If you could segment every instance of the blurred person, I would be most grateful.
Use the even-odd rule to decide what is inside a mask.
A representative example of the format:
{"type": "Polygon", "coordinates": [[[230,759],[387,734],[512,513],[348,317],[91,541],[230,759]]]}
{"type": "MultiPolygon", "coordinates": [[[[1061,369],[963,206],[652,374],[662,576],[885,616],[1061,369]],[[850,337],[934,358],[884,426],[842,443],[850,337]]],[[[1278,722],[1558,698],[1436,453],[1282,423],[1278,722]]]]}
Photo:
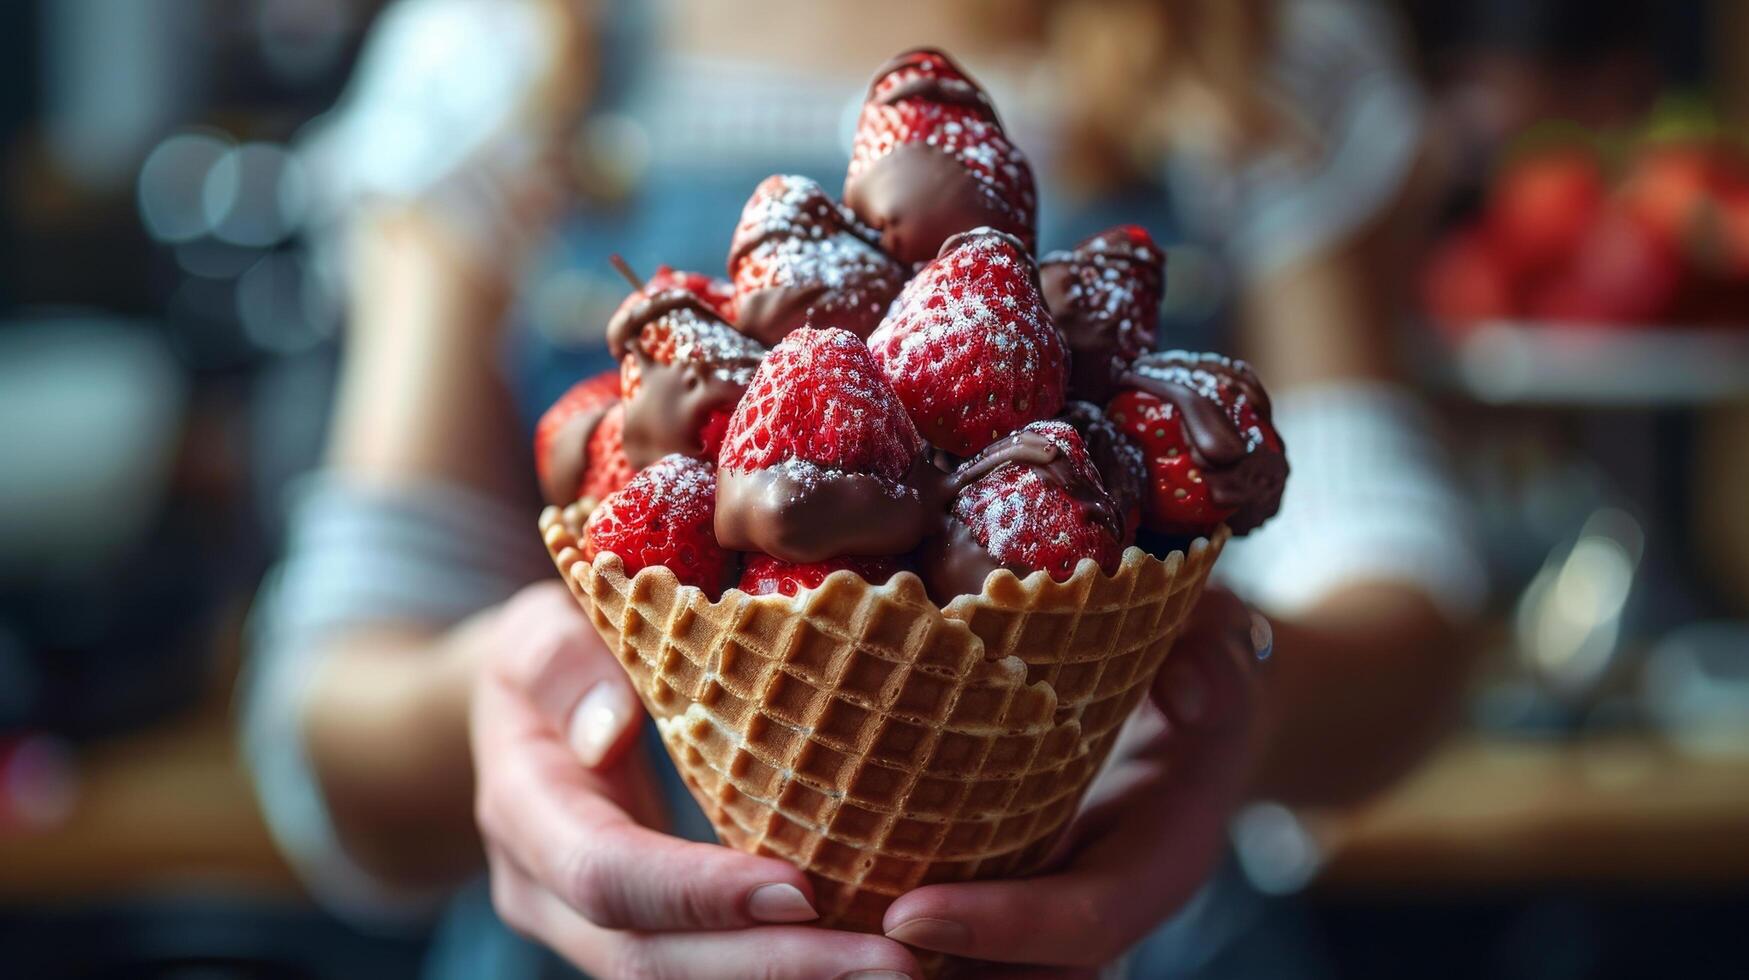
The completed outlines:
{"type": "MultiPolygon", "coordinates": [[[[1378,10],[1344,2],[1184,0],[1003,5],[1003,33],[987,26],[989,4],[892,0],[874,17],[853,6],[772,0],[730,6],[696,0],[584,10],[555,0],[405,0],[385,14],[349,92],[311,151],[354,179],[333,210],[348,230],[346,354],[325,467],[296,489],[287,555],[259,601],[245,740],[272,828],[317,895],[342,912],[379,921],[427,917],[486,861],[492,904],[504,922],[590,974],[822,976],[917,969],[905,944],[1074,977],[1113,963],[1200,892],[1224,851],[1226,819],[1247,799],[1341,805],[1381,788],[1413,762],[1450,717],[1468,657],[1462,629],[1481,598],[1480,568],[1428,414],[1398,376],[1395,282],[1434,170],[1420,102],[1378,10]],[[1213,588],[1071,831],[1058,865],[1033,879],[921,887],[893,903],[885,937],[812,929],[808,882],[792,865],[707,844],[707,829],[666,763],[635,745],[644,714],[621,670],[551,570],[532,529],[538,501],[526,448],[533,416],[588,363],[528,338],[518,270],[556,210],[550,161],[581,124],[634,178],[577,207],[546,262],[594,269],[614,250],[641,264],[714,269],[745,194],[769,172],[842,173],[842,119],[862,83],[835,66],[870,66],[916,43],[938,44],[974,64],[1005,106],[1003,83],[1059,75],[1058,103],[1014,127],[1037,160],[1094,188],[1164,168],[1191,231],[1221,247],[1237,284],[1238,346],[1269,382],[1295,470],[1278,521],[1224,556],[1225,583],[1270,618],[1274,647],[1233,593],[1213,588]]],[[[490,927],[478,890],[453,909],[432,956],[432,975],[530,975],[556,965],[490,927]]],[[[1202,900],[1137,965],[1144,974],[1210,962],[1244,920],[1202,900]]]]}

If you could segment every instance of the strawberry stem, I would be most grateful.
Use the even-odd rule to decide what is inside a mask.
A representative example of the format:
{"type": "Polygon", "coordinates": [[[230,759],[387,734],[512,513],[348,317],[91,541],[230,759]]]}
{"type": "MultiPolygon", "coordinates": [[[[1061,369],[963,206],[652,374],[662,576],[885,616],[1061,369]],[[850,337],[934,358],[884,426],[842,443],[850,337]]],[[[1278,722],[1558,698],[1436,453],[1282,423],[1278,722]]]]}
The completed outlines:
{"type": "Polygon", "coordinates": [[[618,252],[609,256],[609,262],[613,267],[631,286],[634,291],[641,290],[643,286],[643,281],[618,252]]]}

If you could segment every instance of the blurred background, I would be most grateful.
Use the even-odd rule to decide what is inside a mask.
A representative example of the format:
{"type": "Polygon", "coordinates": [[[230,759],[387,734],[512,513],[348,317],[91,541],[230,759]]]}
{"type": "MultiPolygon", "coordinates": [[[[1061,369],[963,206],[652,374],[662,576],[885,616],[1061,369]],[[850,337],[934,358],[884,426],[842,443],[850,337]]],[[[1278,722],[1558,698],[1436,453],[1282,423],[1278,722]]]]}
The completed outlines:
{"type": "MultiPolygon", "coordinates": [[[[1281,904],[1334,976],[1747,977],[1749,973],[1749,496],[1749,58],[1749,5],[1735,0],[1616,3],[1403,0],[1379,5],[1402,29],[1443,154],[1435,210],[1402,328],[1418,383],[1451,425],[1465,486],[1482,516],[1492,580],[1485,658],[1460,729],[1391,792],[1348,813],[1308,813],[1255,805],[1234,824],[1235,857],[1252,884],[1281,904]]],[[[425,936],[360,932],[316,911],[272,845],[236,751],[233,699],[249,603],[279,541],[280,490],[318,461],[343,318],[324,203],[334,190],[310,134],[342,92],[383,4],[351,0],[17,0],[0,7],[0,975],[28,976],[300,977],[413,975],[425,936]]],[[[543,352],[584,350],[621,294],[610,271],[559,245],[529,264],[516,315],[543,352]]],[[[608,108],[585,112],[565,162],[568,195],[604,218],[630,206],[655,133],[608,108]]],[[[1208,247],[1172,234],[1174,205],[1165,192],[1125,204],[1171,248],[1168,320],[1187,332],[1231,314],[1231,284],[1208,247]]],[[[719,256],[747,188],[735,187],[718,213],[686,215],[719,256]]],[[[605,94],[634,69],[606,45],[593,84],[605,94]]],[[[668,259],[658,241],[616,244],[642,269],[668,259]]],[[[390,133],[378,151],[413,157],[445,151],[390,133]]],[[[1072,224],[1053,220],[1047,181],[1044,245],[1067,245],[1072,224]]],[[[853,119],[859,85],[818,95],[853,119]]],[[[656,5],[629,19],[643,32],[667,30],[656,5]]]]}

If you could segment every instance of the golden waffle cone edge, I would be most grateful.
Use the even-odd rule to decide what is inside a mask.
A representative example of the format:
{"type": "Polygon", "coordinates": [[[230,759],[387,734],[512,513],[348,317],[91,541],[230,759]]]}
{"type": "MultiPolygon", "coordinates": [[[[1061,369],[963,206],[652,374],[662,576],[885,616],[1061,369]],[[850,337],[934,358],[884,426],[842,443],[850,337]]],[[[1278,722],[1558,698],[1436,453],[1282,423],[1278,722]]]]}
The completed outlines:
{"type": "Polygon", "coordinates": [[[618,557],[607,552],[585,562],[578,542],[590,501],[542,512],[540,530],[559,572],[632,680],[690,790],[726,844],[747,852],[785,858],[809,873],[823,925],[877,932],[891,899],[921,884],[1025,875],[1046,858],[1178,634],[1228,536],[1226,528],[1160,560],[1132,546],[1109,577],[1088,559],[1063,583],[1040,571],[1022,579],[1003,569],[989,576],[980,595],[958,597],[942,609],[929,600],[918,576],[908,571],[877,587],[844,570],[797,596],[750,596],[731,588],[716,602],[657,565],[628,578],[618,557]]]}

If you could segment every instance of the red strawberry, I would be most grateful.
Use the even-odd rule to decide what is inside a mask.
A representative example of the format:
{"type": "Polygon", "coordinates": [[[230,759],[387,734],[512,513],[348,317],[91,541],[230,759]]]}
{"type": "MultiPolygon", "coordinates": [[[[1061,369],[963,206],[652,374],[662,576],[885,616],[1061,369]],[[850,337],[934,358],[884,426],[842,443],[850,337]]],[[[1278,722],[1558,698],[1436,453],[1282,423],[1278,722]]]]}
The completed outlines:
{"type": "Polygon", "coordinates": [[[599,553],[610,552],[620,557],[628,576],[652,565],[666,565],[683,584],[694,585],[714,595],[723,585],[731,566],[732,554],[719,546],[712,532],[716,482],[711,464],[674,453],[643,469],[622,488],[607,496],[592,512],[585,526],[584,557],[592,561],[599,553]]]}
{"type": "Polygon", "coordinates": [[[672,289],[681,289],[699,298],[718,316],[728,322],[734,323],[735,299],[735,287],[729,280],[701,273],[676,270],[666,265],[661,265],[646,283],[641,292],[648,297],[672,289]]]}
{"type": "Polygon", "coordinates": [[[1465,227],[1449,234],[1433,249],[1422,271],[1422,298],[1427,311],[1437,324],[1455,337],[1481,321],[1509,318],[1518,311],[1519,303],[1508,271],[1481,227],[1465,227]]]}
{"type": "Polygon", "coordinates": [[[770,347],[798,326],[837,327],[867,337],[907,278],[906,271],[867,241],[873,233],[863,228],[815,182],[805,177],[778,175],[763,180],[744,209],[732,242],[727,268],[735,284],[737,329],[770,347]]]}
{"type": "Polygon", "coordinates": [[[794,597],[800,591],[817,588],[830,573],[841,570],[849,570],[870,583],[883,584],[902,567],[894,557],[835,558],[813,563],[792,563],[767,555],[749,554],[738,588],[750,595],[781,594],[794,597]]]}
{"type": "Polygon", "coordinates": [[[546,502],[561,506],[572,502],[580,496],[579,487],[585,482],[590,456],[588,448],[605,418],[619,401],[619,376],[617,371],[609,370],[577,383],[565,392],[540,418],[534,434],[534,454],[538,479],[546,502]]]}
{"type": "Polygon", "coordinates": [[[1069,396],[1104,402],[1115,392],[1119,376],[1136,356],[1153,348],[1165,280],[1165,256],[1146,230],[1132,224],[1109,229],[1082,242],[1074,250],[1047,254],[1039,263],[1042,291],[1055,324],[1064,337],[1071,356],[1069,396]]]}
{"type": "Polygon", "coordinates": [[[627,298],[608,325],[609,348],[621,361],[621,397],[626,405],[622,445],[632,466],[638,469],[671,452],[713,458],[717,448],[715,440],[764,354],[764,348],[729,325],[690,290],[672,288],[656,292],[638,291],[627,298]]]}
{"type": "Polygon", "coordinates": [[[792,333],[766,357],[733,414],[718,462],[725,470],[745,472],[797,459],[824,468],[875,475],[896,484],[903,479],[922,449],[918,433],[874,363],[869,350],[855,335],[843,330],[803,328],[792,333]]]}
{"type": "Polygon", "coordinates": [[[587,465],[579,498],[590,498],[599,501],[625,485],[636,473],[625,454],[623,442],[624,418],[624,404],[616,402],[602,418],[589,440],[587,452],[587,465]]]}
{"type": "Polygon", "coordinates": [[[879,232],[884,251],[910,266],[931,260],[948,237],[973,228],[989,225],[1017,236],[1029,251],[1035,239],[1036,195],[1032,171],[1025,157],[1009,141],[986,94],[957,65],[939,51],[919,49],[898,56],[877,72],[860,115],[844,190],[844,202],[867,224],[879,232]]]}
{"type": "Polygon", "coordinates": [[[1065,402],[1066,354],[1061,337],[1051,322],[1038,286],[1036,269],[1021,243],[1010,236],[987,228],[953,237],[943,245],[941,255],[908,284],[869,341],[869,347],[921,432],[935,445],[959,456],[969,455],[1028,422],[1053,416],[1065,402]]]}
{"type": "Polygon", "coordinates": [[[726,546],[802,563],[853,555],[895,555],[911,551],[922,538],[932,517],[927,495],[906,483],[923,458],[923,442],[862,341],[846,330],[803,328],[794,331],[766,357],[732,416],[719,457],[719,484],[725,506],[719,511],[718,537],[726,546]]]}
{"type": "Polygon", "coordinates": [[[1056,419],[1032,423],[963,465],[953,477],[958,487],[946,531],[924,546],[923,567],[926,583],[939,602],[981,591],[985,576],[997,567],[1007,567],[1021,577],[1041,568],[1059,582],[1068,579],[1082,558],[1091,558],[1107,572],[1113,571],[1122,553],[1123,524],[1116,505],[1104,488],[1080,436],[1072,426],[1056,419]]]}
{"type": "Polygon", "coordinates": [[[1139,445],[1148,461],[1149,491],[1143,507],[1143,523],[1148,529],[1168,534],[1206,534],[1224,520],[1236,534],[1245,534],[1276,513],[1288,469],[1281,441],[1273,427],[1267,395],[1246,362],[1215,355],[1175,351],[1143,356],[1124,377],[1125,389],[1109,405],[1106,412],[1119,430],[1139,445]]]}
{"type": "Polygon", "coordinates": [[[1563,264],[1574,252],[1604,205],[1607,187],[1598,158],[1587,146],[1563,145],[1543,149],[1518,157],[1490,187],[1487,215],[1491,236],[1513,271],[1530,276],[1563,264]]]}
{"type": "Polygon", "coordinates": [[[1541,284],[1529,295],[1530,313],[1541,321],[1578,325],[1619,324],[1640,325],[1662,323],[1673,315],[1684,284],[1681,260],[1675,249],[1630,216],[1613,210],[1605,214],[1588,233],[1569,264],[1541,284]]]}

